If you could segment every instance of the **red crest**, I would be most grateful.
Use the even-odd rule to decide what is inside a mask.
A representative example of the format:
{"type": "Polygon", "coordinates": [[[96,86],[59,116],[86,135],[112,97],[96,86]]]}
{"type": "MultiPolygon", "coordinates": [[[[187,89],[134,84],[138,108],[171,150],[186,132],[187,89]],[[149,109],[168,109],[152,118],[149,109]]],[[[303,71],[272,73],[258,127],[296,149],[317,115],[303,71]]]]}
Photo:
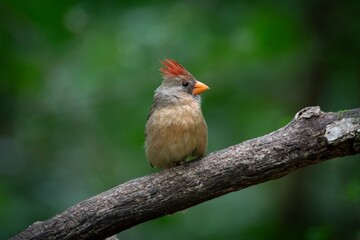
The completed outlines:
{"type": "Polygon", "coordinates": [[[174,60],[168,59],[163,59],[165,60],[160,62],[167,68],[160,68],[160,70],[162,73],[163,77],[169,78],[170,77],[175,77],[181,75],[185,76],[189,76],[190,74],[184,67],[174,60]]]}

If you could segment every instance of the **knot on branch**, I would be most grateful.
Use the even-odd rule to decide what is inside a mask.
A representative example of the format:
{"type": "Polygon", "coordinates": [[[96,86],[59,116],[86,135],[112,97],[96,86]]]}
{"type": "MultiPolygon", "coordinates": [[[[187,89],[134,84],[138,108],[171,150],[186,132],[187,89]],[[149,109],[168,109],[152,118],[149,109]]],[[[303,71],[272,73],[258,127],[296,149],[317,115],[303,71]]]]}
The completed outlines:
{"type": "Polygon", "coordinates": [[[312,107],[308,107],[304,108],[296,113],[294,119],[296,120],[304,118],[306,119],[319,116],[321,112],[321,110],[319,106],[310,106],[312,107]]]}

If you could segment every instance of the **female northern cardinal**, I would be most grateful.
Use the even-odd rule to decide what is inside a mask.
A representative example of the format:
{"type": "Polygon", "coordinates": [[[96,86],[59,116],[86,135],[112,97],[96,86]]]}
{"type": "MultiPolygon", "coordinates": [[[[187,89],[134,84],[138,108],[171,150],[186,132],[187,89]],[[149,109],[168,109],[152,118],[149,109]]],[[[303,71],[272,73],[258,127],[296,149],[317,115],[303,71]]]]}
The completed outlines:
{"type": "Polygon", "coordinates": [[[156,89],[152,106],[148,118],[145,129],[145,151],[147,159],[150,161],[151,166],[155,166],[161,168],[168,168],[176,165],[186,160],[190,157],[200,157],[205,154],[207,146],[207,126],[201,110],[201,100],[198,94],[209,89],[208,86],[196,80],[193,75],[177,62],[166,58],[162,63],[166,68],[159,68],[162,73],[163,81],[161,85],[156,89]]]}

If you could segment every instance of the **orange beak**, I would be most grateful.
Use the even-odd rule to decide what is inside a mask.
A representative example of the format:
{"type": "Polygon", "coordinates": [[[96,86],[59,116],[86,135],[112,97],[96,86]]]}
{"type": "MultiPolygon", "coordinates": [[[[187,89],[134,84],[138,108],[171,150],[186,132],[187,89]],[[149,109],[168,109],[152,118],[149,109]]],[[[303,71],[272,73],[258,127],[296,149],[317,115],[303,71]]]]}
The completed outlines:
{"type": "Polygon", "coordinates": [[[201,82],[197,81],[196,81],[195,85],[194,85],[192,93],[195,95],[199,94],[211,88],[208,87],[208,86],[201,82]]]}

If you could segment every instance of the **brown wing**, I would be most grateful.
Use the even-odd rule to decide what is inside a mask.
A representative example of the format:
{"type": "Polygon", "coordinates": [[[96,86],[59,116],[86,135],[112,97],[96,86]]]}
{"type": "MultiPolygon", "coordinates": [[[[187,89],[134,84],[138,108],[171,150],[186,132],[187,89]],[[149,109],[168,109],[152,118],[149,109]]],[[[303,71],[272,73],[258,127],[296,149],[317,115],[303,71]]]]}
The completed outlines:
{"type": "Polygon", "coordinates": [[[201,157],[205,155],[207,149],[208,137],[208,132],[207,125],[201,113],[201,120],[199,123],[199,125],[196,130],[197,130],[196,136],[197,140],[197,145],[195,150],[193,154],[194,157],[201,157]]]}

